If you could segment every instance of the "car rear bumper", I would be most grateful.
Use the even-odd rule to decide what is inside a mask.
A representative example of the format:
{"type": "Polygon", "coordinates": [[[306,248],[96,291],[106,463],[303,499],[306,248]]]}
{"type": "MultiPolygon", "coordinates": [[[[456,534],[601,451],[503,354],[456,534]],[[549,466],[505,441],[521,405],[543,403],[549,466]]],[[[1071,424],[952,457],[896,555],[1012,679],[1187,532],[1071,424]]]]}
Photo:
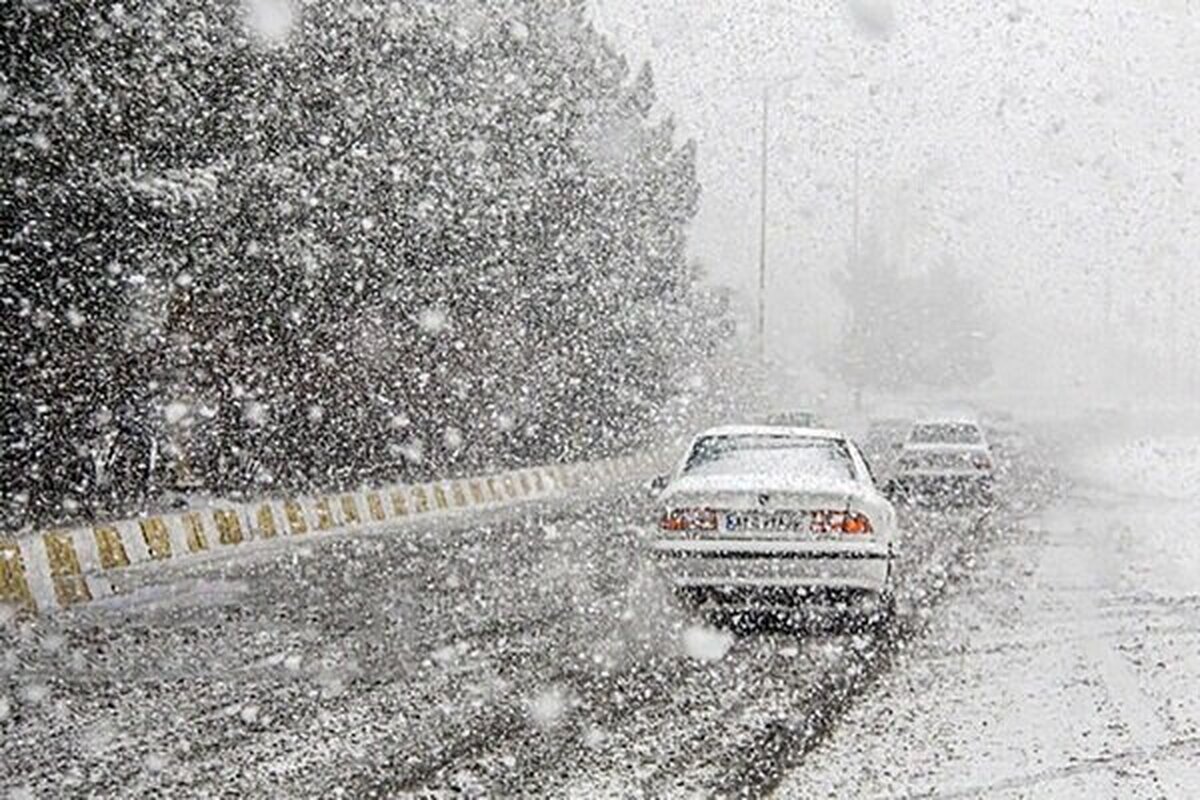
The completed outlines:
{"type": "Polygon", "coordinates": [[[866,543],[847,546],[843,543],[788,543],[773,541],[685,541],[659,540],[650,544],[649,552],[663,574],[677,587],[760,587],[853,590],[881,593],[888,588],[893,554],[886,543],[866,543]]]}

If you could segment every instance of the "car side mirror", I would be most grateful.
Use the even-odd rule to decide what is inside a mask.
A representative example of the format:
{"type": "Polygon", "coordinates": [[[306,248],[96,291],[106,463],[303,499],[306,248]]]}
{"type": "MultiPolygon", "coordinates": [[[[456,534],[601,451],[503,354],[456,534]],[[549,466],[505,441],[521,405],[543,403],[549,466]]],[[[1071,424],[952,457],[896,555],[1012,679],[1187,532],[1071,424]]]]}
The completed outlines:
{"type": "Polygon", "coordinates": [[[669,482],[669,475],[656,475],[648,483],[646,488],[651,497],[655,497],[662,493],[666,488],[669,482]]]}

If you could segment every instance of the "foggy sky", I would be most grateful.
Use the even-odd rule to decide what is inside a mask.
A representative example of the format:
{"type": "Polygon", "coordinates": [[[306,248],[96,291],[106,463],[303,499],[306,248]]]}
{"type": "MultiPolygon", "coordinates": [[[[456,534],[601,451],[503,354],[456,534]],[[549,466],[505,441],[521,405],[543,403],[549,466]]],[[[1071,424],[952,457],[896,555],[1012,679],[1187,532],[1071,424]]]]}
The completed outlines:
{"type": "Polygon", "coordinates": [[[886,41],[869,39],[853,26],[844,0],[594,0],[594,18],[634,60],[649,59],[655,67],[660,103],[699,144],[703,205],[693,229],[692,250],[719,281],[735,285],[751,299],[757,282],[758,166],[763,79],[792,74],[807,76],[776,92],[771,126],[768,325],[772,353],[780,358],[806,358],[805,350],[837,338],[836,316],[795,312],[833,299],[827,275],[846,260],[850,240],[854,152],[860,152],[864,229],[876,231],[910,270],[947,257],[986,280],[1001,329],[995,345],[1009,378],[1036,366],[1052,372],[1093,370],[1106,360],[1097,342],[1163,359],[1197,341],[1195,313],[1179,314],[1181,303],[1200,299],[1193,263],[1200,233],[1197,163],[1200,98],[1199,12],[1183,0],[1023,0],[1019,3],[956,0],[934,3],[894,0],[895,30],[886,41]]]}

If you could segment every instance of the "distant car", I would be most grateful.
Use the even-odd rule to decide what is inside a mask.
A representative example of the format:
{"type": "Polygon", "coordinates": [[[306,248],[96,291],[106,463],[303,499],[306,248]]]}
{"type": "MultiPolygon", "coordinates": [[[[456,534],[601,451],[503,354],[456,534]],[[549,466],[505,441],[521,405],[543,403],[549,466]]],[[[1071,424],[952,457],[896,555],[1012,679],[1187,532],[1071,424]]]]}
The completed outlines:
{"type": "Polygon", "coordinates": [[[914,423],[900,451],[889,487],[889,494],[920,502],[967,504],[991,504],[994,499],[994,463],[992,453],[981,425],[972,419],[949,418],[924,420],[914,423]]]}
{"type": "Polygon", "coordinates": [[[896,510],[877,488],[868,465],[855,444],[839,432],[775,426],[738,426],[710,429],[695,437],[674,474],[657,479],[660,520],[647,542],[650,554],[684,599],[728,609],[775,610],[793,608],[802,601],[830,604],[863,619],[884,619],[892,613],[894,555],[898,535],[896,510]]]}
{"type": "Polygon", "coordinates": [[[775,426],[780,426],[804,428],[817,428],[821,426],[817,413],[805,410],[774,411],[766,417],[765,424],[775,426]]]}

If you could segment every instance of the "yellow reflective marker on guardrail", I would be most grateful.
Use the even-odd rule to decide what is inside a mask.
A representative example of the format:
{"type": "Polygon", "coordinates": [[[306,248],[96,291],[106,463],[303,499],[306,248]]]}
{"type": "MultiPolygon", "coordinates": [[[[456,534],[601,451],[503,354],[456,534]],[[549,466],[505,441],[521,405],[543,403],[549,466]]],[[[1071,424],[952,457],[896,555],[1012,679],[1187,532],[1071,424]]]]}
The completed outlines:
{"type": "Polygon", "coordinates": [[[371,517],[374,521],[386,521],[386,512],[381,498],[379,492],[371,492],[366,495],[368,511],[371,517]]]}
{"type": "Polygon", "coordinates": [[[162,517],[152,517],[139,520],[139,526],[147,547],[148,552],[153,560],[161,560],[170,558],[172,554],[169,534],[162,517]]]}
{"type": "Polygon", "coordinates": [[[60,606],[67,606],[92,600],[91,594],[82,572],[77,554],[70,534],[59,532],[51,532],[43,535],[49,570],[56,597],[60,606]]]}
{"type": "Polygon", "coordinates": [[[224,545],[240,544],[243,540],[243,533],[237,512],[230,510],[215,510],[212,515],[217,528],[220,543],[224,545]]]}
{"type": "Polygon", "coordinates": [[[449,504],[443,487],[439,485],[433,485],[432,490],[434,501],[434,505],[437,510],[449,510],[449,504]]]}
{"type": "Polygon", "coordinates": [[[361,519],[355,498],[352,494],[341,495],[340,502],[343,514],[347,523],[353,525],[357,525],[361,523],[361,519]]]}
{"type": "Polygon", "coordinates": [[[106,570],[127,567],[131,563],[118,530],[111,526],[99,526],[94,529],[94,537],[96,542],[99,559],[102,568],[106,570]]]}
{"type": "Polygon", "coordinates": [[[24,563],[18,542],[10,540],[0,541],[0,603],[14,603],[31,611],[36,610],[36,605],[26,577],[24,563]]]}
{"type": "Polygon", "coordinates": [[[398,489],[392,492],[391,497],[394,515],[398,517],[408,516],[408,505],[406,497],[402,489],[398,489]]]}
{"type": "Polygon", "coordinates": [[[193,553],[200,552],[209,548],[204,532],[203,520],[199,512],[189,512],[180,516],[184,527],[185,537],[189,551],[193,553]]]}
{"type": "Polygon", "coordinates": [[[284,512],[290,530],[293,535],[299,535],[307,533],[308,527],[302,506],[296,500],[288,500],[284,502],[284,512]]]}
{"type": "Polygon", "coordinates": [[[260,505],[256,513],[256,520],[258,535],[262,538],[267,539],[275,537],[278,533],[272,508],[270,504],[266,503],[260,505]]]}
{"type": "Polygon", "coordinates": [[[317,528],[320,530],[329,530],[333,528],[335,524],[334,517],[327,497],[319,497],[314,504],[317,517],[317,528]]]}

